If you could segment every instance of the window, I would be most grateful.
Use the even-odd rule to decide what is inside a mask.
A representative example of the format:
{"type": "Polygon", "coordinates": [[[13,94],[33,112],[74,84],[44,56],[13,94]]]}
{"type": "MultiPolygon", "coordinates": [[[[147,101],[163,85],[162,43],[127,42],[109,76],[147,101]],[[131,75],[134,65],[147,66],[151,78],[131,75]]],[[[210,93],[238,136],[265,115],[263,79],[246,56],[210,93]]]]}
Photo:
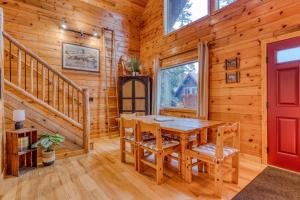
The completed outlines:
{"type": "Polygon", "coordinates": [[[197,109],[198,103],[198,62],[190,63],[170,68],[164,69],[161,71],[160,76],[161,84],[157,87],[160,87],[160,97],[159,102],[161,108],[180,108],[197,109]]]}
{"type": "Polygon", "coordinates": [[[216,0],[216,10],[223,8],[236,1],[237,0],[216,0]]]}
{"type": "Polygon", "coordinates": [[[227,6],[231,4],[237,0],[164,0],[164,7],[165,21],[164,19],[165,27],[165,34],[167,34],[171,32],[179,29],[199,19],[209,15],[209,7],[210,9],[211,7],[212,11],[218,10],[227,6]]]}
{"type": "Polygon", "coordinates": [[[296,61],[300,60],[300,47],[296,47],[294,48],[286,49],[277,51],[277,63],[283,63],[287,62],[296,61]]]}
{"type": "Polygon", "coordinates": [[[208,15],[208,0],[165,0],[165,33],[169,33],[180,28],[189,24],[203,17],[208,15]]]}

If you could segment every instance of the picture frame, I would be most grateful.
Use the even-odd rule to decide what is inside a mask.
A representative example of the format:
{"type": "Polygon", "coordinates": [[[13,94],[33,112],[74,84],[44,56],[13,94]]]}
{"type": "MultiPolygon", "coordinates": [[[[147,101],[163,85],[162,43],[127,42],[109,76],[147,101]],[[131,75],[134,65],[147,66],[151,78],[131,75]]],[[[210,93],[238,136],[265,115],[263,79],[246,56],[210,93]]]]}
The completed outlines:
{"type": "Polygon", "coordinates": [[[239,83],[240,81],[240,72],[238,71],[234,71],[236,72],[226,72],[226,79],[225,77],[226,83],[239,83]]]}
{"type": "Polygon", "coordinates": [[[68,70],[82,71],[99,73],[100,71],[100,50],[98,49],[80,45],[67,43],[63,43],[62,46],[62,68],[68,70]]]}
{"type": "Polygon", "coordinates": [[[225,69],[228,70],[235,70],[239,68],[240,64],[240,58],[238,57],[237,57],[230,59],[226,59],[225,62],[225,69]]]}

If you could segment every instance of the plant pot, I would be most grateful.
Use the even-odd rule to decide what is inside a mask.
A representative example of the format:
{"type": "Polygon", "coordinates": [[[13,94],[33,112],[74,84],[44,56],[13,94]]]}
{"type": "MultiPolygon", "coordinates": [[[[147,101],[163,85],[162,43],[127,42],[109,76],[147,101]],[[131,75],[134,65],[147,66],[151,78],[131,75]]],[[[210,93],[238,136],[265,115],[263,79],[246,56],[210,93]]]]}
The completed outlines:
{"type": "Polygon", "coordinates": [[[53,164],[54,164],[56,158],[55,157],[55,152],[54,150],[49,152],[48,152],[44,150],[42,152],[42,161],[44,166],[49,166],[53,164]]]}
{"type": "Polygon", "coordinates": [[[134,76],[138,76],[139,74],[139,72],[132,72],[133,77],[134,76]]]}

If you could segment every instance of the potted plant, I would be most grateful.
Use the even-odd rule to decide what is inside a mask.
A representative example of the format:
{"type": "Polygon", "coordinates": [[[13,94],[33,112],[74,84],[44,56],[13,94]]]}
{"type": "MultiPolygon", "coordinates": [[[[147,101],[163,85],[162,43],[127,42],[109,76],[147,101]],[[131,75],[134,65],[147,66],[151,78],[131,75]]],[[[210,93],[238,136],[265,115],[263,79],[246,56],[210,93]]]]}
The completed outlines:
{"type": "Polygon", "coordinates": [[[140,67],[141,63],[139,59],[137,57],[133,57],[130,59],[130,63],[129,61],[128,65],[131,69],[133,77],[134,76],[138,75],[140,71],[140,67]]]}
{"type": "Polygon", "coordinates": [[[58,134],[56,134],[48,132],[43,132],[40,136],[39,140],[31,146],[33,147],[31,148],[36,148],[39,146],[43,147],[42,156],[43,165],[45,166],[49,166],[55,163],[55,151],[54,147],[61,144],[64,140],[64,137],[58,134]]]}

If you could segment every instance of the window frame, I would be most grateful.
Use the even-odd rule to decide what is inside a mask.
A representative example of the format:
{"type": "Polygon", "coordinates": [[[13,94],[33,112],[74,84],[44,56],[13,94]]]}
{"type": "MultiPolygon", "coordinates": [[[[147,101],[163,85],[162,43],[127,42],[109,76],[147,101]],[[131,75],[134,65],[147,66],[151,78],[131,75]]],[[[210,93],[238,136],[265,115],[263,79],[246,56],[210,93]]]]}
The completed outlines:
{"type": "MultiPolygon", "coordinates": [[[[172,111],[176,110],[179,111],[190,112],[197,111],[199,107],[199,104],[197,104],[197,108],[193,109],[194,108],[184,108],[168,107],[161,107],[160,102],[161,101],[156,102],[159,104],[159,113],[161,109],[162,110],[167,111],[172,111]]],[[[199,66],[199,61],[198,59],[194,59],[186,62],[183,62],[178,64],[165,67],[161,68],[160,72],[161,71],[166,70],[178,67],[189,64],[198,62],[198,68],[199,66]]],[[[161,84],[157,85],[157,86],[156,90],[161,92],[161,90],[157,87],[160,87],[161,84]]],[[[199,88],[199,81],[198,79],[198,84],[197,88],[199,88]]],[[[162,94],[159,94],[159,98],[160,96],[162,94]]],[[[158,75],[161,76],[161,73],[158,75]]],[[[158,78],[161,79],[161,77],[158,78]]]]}
{"type": "Polygon", "coordinates": [[[179,31],[184,29],[197,23],[201,21],[203,21],[216,14],[225,10],[226,10],[231,7],[235,4],[241,0],[236,0],[232,3],[219,9],[216,8],[216,1],[218,0],[207,0],[208,2],[208,13],[207,15],[200,18],[178,29],[168,32],[167,28],[168,26],[168,0],[164,0],[163,10],[163,14],[164,22],[163,20],[164,32],[164,36],[168,36],[179,31]]]}

